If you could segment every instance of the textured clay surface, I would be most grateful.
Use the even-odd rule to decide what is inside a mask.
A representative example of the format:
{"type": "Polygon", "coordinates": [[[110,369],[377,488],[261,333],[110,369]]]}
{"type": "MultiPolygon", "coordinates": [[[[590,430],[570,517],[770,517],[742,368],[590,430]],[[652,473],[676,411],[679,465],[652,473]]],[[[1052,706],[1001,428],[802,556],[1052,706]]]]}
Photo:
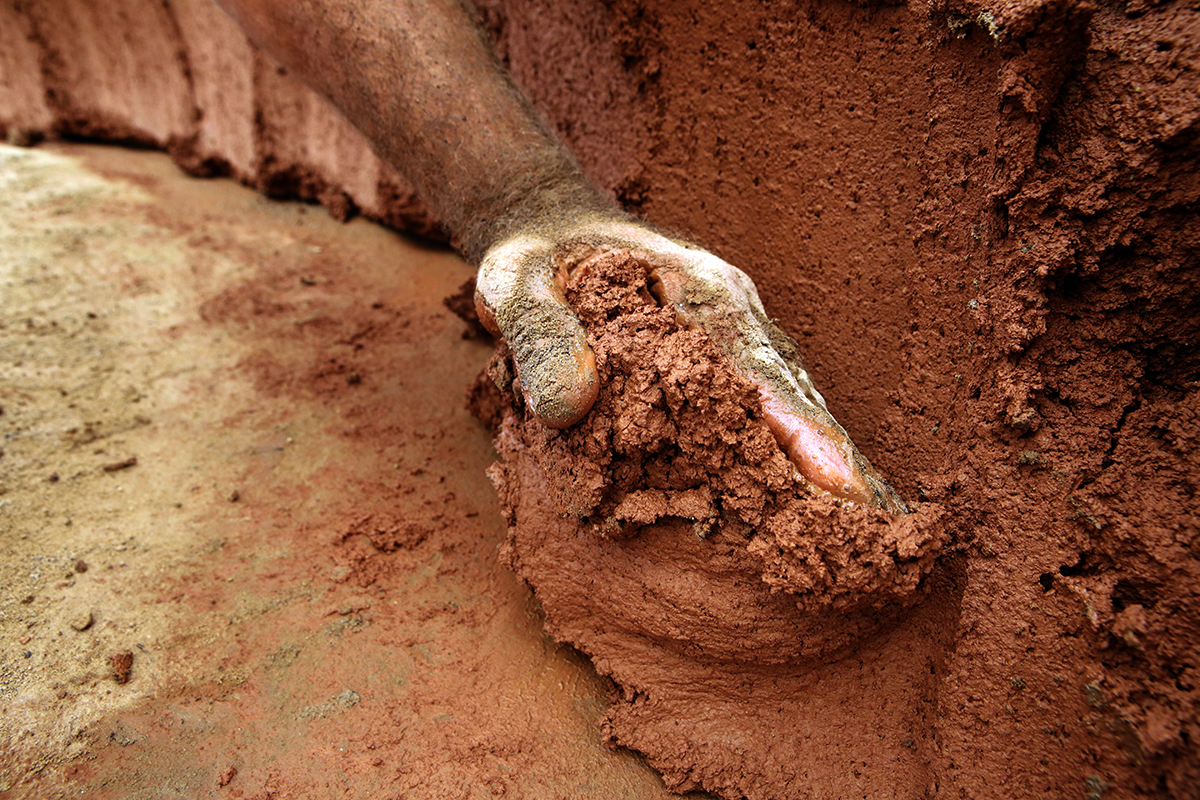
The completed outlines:
{"type": "Polygon", "coordinates": [[[704,334],[678,327],[673,309],[660,308],[647,289],[648,266],[624,252],[593,261],[586,275],[568,285],[568,296],[591,335],[603,384],[596,405],[583,422],[562,432],[548,429],[522,410],[512,391],[512,367],[502,347],[477,385],[476,406],[491,420],[501,419],[496,445],[501,459],[490,471],[511,528],[506,557],[543,604],[551,634],[582,649],[621,689],[604,723],[608,740],[645,751],[673,789],[705,788],[732,797],[801,796],[815,787],[838,794],[889,792],[898,782],[917,793],[922,779],[917,742],[900,752],[893,745],[910,732],[937,648],[938,599],[924,612],[909,609],[945,581],[931,580],[919,589],[946,537],[936,505],[892,521],[883,511],[846,507],[813,496],[779,448],[760,414],[755,387],[735,375],[704,334]],[[837,714],[820,711],[831,699],[811,685],[815,669],[845,676],[836,691],[856,696],[837,714]],[[862,660],[881,640],[910,651],[905,659],[886,651],[887,678],[872,679],[862,660]],[[837,742],[838,758],[812,757],[814,738],[837,742]],[[851,754],[871,766],[849,781],[840,760],[851,754]],[[876,710],[869,726],[857,725],[871,707],[876,710]]]}
{"type": "MultiPolygon", "coordinates": [[[[604,727],[611,739],[647,754],[674,787],[701,784],[730,797],[1196,797],[1200,783],[1200,509],[1196,447],[1200,437],[1200,230],[1195,221],[1200,200],[1200,13],[1193,3],[1049,1],[689,3],[496,0],[480,13],[512,72],[579,155],[586,171],[630,209],[702,243],[755,278],[768,311],[796,338],[818,388],[864,453],[921,512],[909,532],[808,504],[738,508],[730,518],[755,530],[749,541],[716,524],[700,539],[691,520],[750,490],[732,474],[694,460],[715,482],[636,484],[606,473],[620,459],[507,422],[499,440],[503,492],[516,517],[508,556],[544,595],[551,633],[577,644],[620,683],[604,727]],[[805,515],[805,526],[880,534],[864,543],[940,542],[940,554],[916,589],[872,594],[879,571],[819,573],[796,540],[748,521],[756,513],[805,515]],[[757,606],[721,601],[743,590],[786,617],[803,604],[803,651],[773,665],[771,630],[701,676],[732,644],[686,627],[705,612],[733,623],[757,606]],[[687,597],[683,572],[654,574],[660,553],[681,564],[729,565],[704,604],[644,621],[651,608],[687,597]],[[605,655],[606,637],[648,642],[643,668],[605,655]],[[831,623],[842,575],[863,590],[847,626],[831,623]],[[595,582],[587,618],[568,610],[582,590],[552,573],[595,582]],[[604,522],[621,515],[637,530],[621,535],[604,522]],[[856,627],[881,596],[887,611],[856,627]],[[560,564],[538,565],[544,549],[559,553],[560,564]],[[589,619],[627,619],[603,631],[589,619]]],[[[190,169],[224,171],[270,192],[295,192],[396,224],[429,225],[407,193],[323,103],[294,86],[203,1],[46,2],[0,6],[0,126],[19,139],[32,132],[97,136],[165,147],[190,169]]],[[[758,430],[752,408],[743,417],[702,430],[758,430]]],[[[770,459],[747,451],[771,487],[770,459]]],[[[737,406],[737,386],[717,394],[737,406]]]]}
{"type": "Polygon", "coordinates": [[[163,155],[87,144],[21,149],[0,145],[0,285],[6,315],[0,335],[0,796],[6,800],[210,798],[475,797],[669,798],[657,774],[630,750],[605,748],[596,722],[607,706],[605,683],[575,650],[548,641],[532,597],[498,556],[506,531],[485,471],[494,457],[487,432],[462,407],[463,389],[487,361],[491,346],[468,338],[440,300],[472,273],[460,259],[359,219],[345,226],[305,204],[274,202],[230,182],[189,179],[163,155]]]}

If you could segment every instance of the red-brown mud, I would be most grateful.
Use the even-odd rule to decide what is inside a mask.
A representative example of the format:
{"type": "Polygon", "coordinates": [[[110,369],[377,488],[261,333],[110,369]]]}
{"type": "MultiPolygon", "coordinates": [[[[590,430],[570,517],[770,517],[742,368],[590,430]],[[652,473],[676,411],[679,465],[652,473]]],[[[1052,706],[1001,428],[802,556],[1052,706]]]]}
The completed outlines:
{"type": "Polygon", "coordinates": [[[0,345],[0,798],[394,797],[417,800],[468,797],[666,797],[659,778],[634,752],[605,748],[596,722],[605,709],[605,684],[580,655],[545,638],[535,601],[497,556],[506,530],[485,471],[493,458],[489,436],[462,407],[463,389],[487,360],[491,346],[461,339],[462,326],[440,303],[472,270],[445,249],[419,245],[359,219],[345,226],[301,204],[272,202],[228,182],[186,178],[163,155],[94,146],[58,145],[31,151],[0,147],[0,277],[6,312],[0,345]],[[110,473],[105,466],[137,455],[137,464],[110,473]]]}
{"type": "MultiPolygon", "coordinates": [[[[815,381],[860,448],[908,500],[938,505],[949,540],[913,608],[871,634],[735,691],[704,679],[647,683],[620,673],[632,692],[614,703],[607,729],[616,741],[649,753],[670,780],[761,796],[914,796],[1197,797],[1199,792],[1200,532],[1195,451],[1200,435],[1199,307],[1200,12],[1190,3],[1039,1],[870,3],[559,3],[485,2],[482,16],[514,74],[577,152],[590,175],[629,207],[706,245],[756,279],[768,311],[798,340],[815,381]],[[712,718],[664,715],[705,707],[712,718]]],[[[63,3],[0,6],[0,127],[132,140],[171,148],[182,164],[228,172],[266,190],[352,201],[363,213],[398,225],[416,220],[412,198],[325,105],[282,76],[206,2],[63,3]]],[[[576,541],[568,528],[545,540],[566,558],[611,557],[601,589],[628,580],[641,548],[696,559],[712,542],[667,519],[632,537],[576,541]]],[[[529,453],[504,467],[523,486],[537,486],[543,466],[529,453]]],[[[584,642],[603,633],[564,624],[555,634],[584,642]]],[[[552,485],[520,496],[523,504],[553,503],[552,485]]],[[[537,553],[522,553],[518,531],[513,556],[526,570],[537,553]]],[[[608,605],[624,607],[641,595],[631,586],[608,605]]],[[[542,581],[547,598],[580,591],[542,581]]],[[[593,644],[599,669],[618,672],[593,644]]]]}
{"type": "Polygon", "coordinates": [[[673,309],[658,307],[647,288],[648,267],[627,253],[601,257],[568,286],[568,296],[591,335],[603,387],[592,413],[564,432],[546,428],[520,406],[506,349],[501,347],[476,391],[491,420],[500,404],[499,460],[491,472],[509,522],[508,561],[542,601],[550,634],[583,650],[620,688],[604,724],[609,741],[645,751],[672,788],[683,791],[702,787],[729,797],[793,797],[818,789],[836,796],[921,793],[930,778],[921,763],[933,737],[913,716],[923,707],[931,676],[944,668],[944,633],[954,606],[944,602],[946,580],[922,583],[947,537],[940,509],[932,503],[894,520],[883,510],[839,506],[813,494],[777,445],[760,412],[756,387],[736,375],[703,333],[678,326],[673,309]],[[839,676],[836,705],[814,681],[814,672],[839,676]],[[814,738],[837,743],[835,758],[811,751],[814,738]],[[844,768],[847,757],[868,766],[851,775],[844,768]],[[939,596],[925,609],[911,609],[931,592],[939,596]]]}

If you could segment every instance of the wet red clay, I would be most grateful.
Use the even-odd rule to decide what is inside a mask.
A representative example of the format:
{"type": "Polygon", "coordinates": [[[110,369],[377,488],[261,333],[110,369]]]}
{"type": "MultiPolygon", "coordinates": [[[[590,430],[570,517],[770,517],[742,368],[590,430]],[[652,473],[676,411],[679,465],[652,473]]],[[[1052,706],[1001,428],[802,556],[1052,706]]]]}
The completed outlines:
{"type": "MultiPolygon", "coordinates": [[[[821,689],[810,710],[829,730],[814,728],[785,783],[753,784],[766,772],[750,759],[739,776],[712,775],[716,788],[760,786],[757,796],[836,795],[825,777],[841,770],[839,786],[881,786],[893,771],[906,796],[1195,797],[1200,785],[1196,10],[1186,4],[954,1],[947,4],[799,3],[767,10],[744,2],[666,8],[651,3],[484,3],[484,22],[497,35],[499,51],[590,172],[630,208],[700,241],[756,279],[769,313],[797,338],[816,384],[854,440],[906,499],[942,509],[950,539],[928,581],[929,599],[864,645],[859,660],[805,666],[802,679],[821,689]],[[913,676],[892,711],[868,701],[886,682],[875,670],[913,676]],[[889,743],[865,745],[874,724],[889,743]]],[[[350,208],[396,224],[429,225],[393,175],[322,104],[278,73],[205,2],[1,9],[0,35],[12,62],[0,121],[9,129],[91,134],[164,146],[194,171],[221,171],[268,190],[322,198],[340,216],[350,208]],[[125,35],[159,44],[105,60],[103,41],[125,35]],[[149,70],[171,85],[152,90],[126,78],[149,70]]],[[[319,261],[333,284],[324,314],[302,325],[293,294],[325,286],[261,293],[288,265],[265,263],[240,292],[212,291],[204,298],[207,322],[247,348],[237,374],[253,376],[263,423],[293,402],[312,410],[307,420],[337,433],[345,453],[326,474],[290,467],[270,484],[273,497],[292,498],[291,517],[344,582],[333,591],[373,595],[379,582],[442,569],[429,562],[449,531],[511,592],[492,560],[499,530],[476,552],[473,526],[481,524],[487,492],[474,467],[455,460],[463,419],[405,464],[419,515],[365,505],[367,496],[398,497],[403,476],[385,480],[392,457],[429,428],[409,405],[421,396],[413,373],[441,365],[453,331],[442,332],[380,286],[395,285],[319,261]],[[441,509],[436,497],[479,498],[479,518],[441,509]],[[304,515],[327,507],[344,516],[323,528],[304,515]],[[366,403],[382,373],[403,377],[366,403]],[[419,357],[383,342],[427,342],[419,357]]],[[[618,739],[652,754],[672,781],[701,760],[636,713],[637,696],[617,704],[618,739]]],[[[212,558],[243,558],[261,572],[261,587],[316,581],[311,551],[266,566],[262,550],[287,538],[257,531],[247,549],[221,548],[212,558]]],[[[447,729],[394,711],[419,693],[395,696],[387,731],[402,719],[446,752],[475,754],[460,717],[447,729]]],[[[295,747],[279,745],[300,773],[331,787],[336,751],[315,747],[295,758],[295,747]]],[[[182,581],[170,596],[220,605],[233,601],[216,581],[182,581]]],[[[288,714],[320,703],[349,703],[360,682],[334,684],[311,668],[321,691],[288,714]]],[[[397,629],[476,630],[387,608],[397,629]]],[[[340,730],[340,722],[368,702],[306,723],[340,730]]],[[[490,744],[476,754],[444,763],[491,764],[490,744]]],[[[258,650],[222,663],[262,664],[258,650]]],[[[521,748],[523,769],[536,769],[539,757],[521,748]]],[[[465,659],[465,675],[492,668],[465,659]]]]}

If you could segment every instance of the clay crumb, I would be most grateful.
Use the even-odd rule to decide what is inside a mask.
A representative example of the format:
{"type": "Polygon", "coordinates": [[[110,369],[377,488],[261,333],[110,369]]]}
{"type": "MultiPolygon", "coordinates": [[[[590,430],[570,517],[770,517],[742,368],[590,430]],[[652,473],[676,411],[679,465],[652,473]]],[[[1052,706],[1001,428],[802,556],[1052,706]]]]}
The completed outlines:
{"type": "Polygon", "coordinates": [[[228,766],[221,774],[218,778],[217,783],[218,787],[224,787],[229,785],[234,779],[238,773],[238,770],[233,766],[228,766]]]}
{"type": "Polygon", "coordinates": [[[111,664],[112,676],[115,682],[119,684],[125,684],[129,682],[133,659],[133,655],[132,651],[125,651],[111,655],[111,664]]]}
{"type": "Polygon", "coordinates": [[[476,285],[474,275],[466,281],[452,294],[443,299],[444,306],[464,322],[467,326],[462,335],[464,339],[485,339],[490,338],[490,334],[480,321],[477,313],[474,300],[476,285]]]}

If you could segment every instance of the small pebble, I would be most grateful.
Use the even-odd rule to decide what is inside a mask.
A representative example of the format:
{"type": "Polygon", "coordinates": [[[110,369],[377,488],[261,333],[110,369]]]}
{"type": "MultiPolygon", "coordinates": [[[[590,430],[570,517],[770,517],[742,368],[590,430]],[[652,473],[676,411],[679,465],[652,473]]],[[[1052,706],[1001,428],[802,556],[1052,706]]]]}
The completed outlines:
{"type": "Polygon", "coordinates": [[[88,564],[83,560],[79,559],[75,564],[74,568],[75,572],[81,574],[87,572],[88,568],[88,564]]]}
{"type": "Polygon", "coordinates": [[[93,623],[93,616],[91,611],[84,610],[74,615],[68,620],[69,627],[77,631],[83,631],[89,628],[93,623]]]}

